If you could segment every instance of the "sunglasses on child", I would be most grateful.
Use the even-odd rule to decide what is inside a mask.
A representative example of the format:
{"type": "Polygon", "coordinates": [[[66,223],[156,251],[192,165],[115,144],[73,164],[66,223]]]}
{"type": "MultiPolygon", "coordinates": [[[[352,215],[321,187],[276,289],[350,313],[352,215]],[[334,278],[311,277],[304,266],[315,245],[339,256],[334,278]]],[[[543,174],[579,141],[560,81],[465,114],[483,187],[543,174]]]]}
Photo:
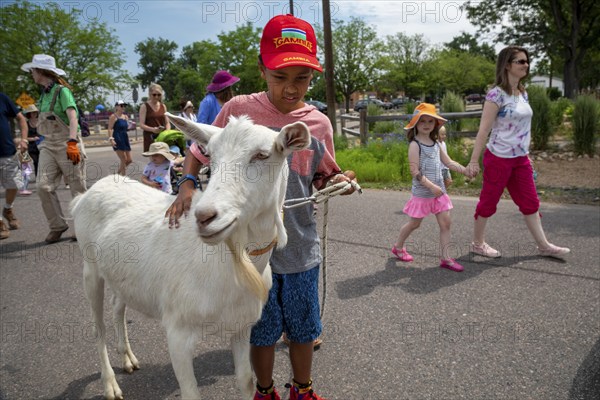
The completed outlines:
{"type": "Polygon", "coordinates": [[[521,59],[517,60],[513,60],[512,63],[518,64],[521,65],[529,64],[529,61],[526,59],[521,59]]]}

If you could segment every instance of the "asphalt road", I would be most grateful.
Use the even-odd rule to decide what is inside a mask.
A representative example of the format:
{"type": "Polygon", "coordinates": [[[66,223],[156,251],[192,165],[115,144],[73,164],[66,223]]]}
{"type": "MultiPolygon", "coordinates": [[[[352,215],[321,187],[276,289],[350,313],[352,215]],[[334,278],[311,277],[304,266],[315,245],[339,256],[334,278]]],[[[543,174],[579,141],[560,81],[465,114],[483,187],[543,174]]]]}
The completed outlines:
{"type": "MultiPolygon", "coordinates": [[[[334,198],[330,203],[326,309],[324,319],[324,344],[315,354],[313,374],[316,392],[329,399],[597,399],[600,392],[600,211],[599,207],[542,204],[543,223],[550,241],[573,249],[566,262],[540,257],[514,204],[503,200],[488,227],[488,241],[503,251],[503,257],[492,261],[467,254],[472,230],[472,216],[476,202],[475,198],[453,197],[453,252],[466,268],[462,274],[437,268],[438,229],[434,218],[428,218],[410,239],[415,262],[402,265],[389,251],[405,218],[401,210],[410,193],[366,189],[364,194],[334,198]]],[[[82,290],[81,256],[76,243],[69,240],[70,229],[58,244],[44,245],[47,227],[37,196],[17,198],[15,209],[23,228],[11,232],[11,237],[0,242],[0,399],[102,399],[98,357],[94,343],[90,312],[82,290]]],[[[142,366],[132,376],[121,371],[112,335],[109,339],[109,354],[126,399],[179,399],[178,387],[169,359],[164,331],[159,324],[129,309],[127,316],[132,347],[142,366]]],[[[195,372],[204,399],[239,399],[227,337],[216,337],[208,323],[194,359],[195,372]]],[[[88,175],[90,183],[113,170],[117,158],[109,148],[89,149],[88,175]]],[[[280,345],[277,349],[275,382],[281,392],[290,375],[287,347],[280,345]]],[[[134,158],[139,168],[144,165],[139,144],[134,146],[134,158]]],[[[70,197],[68,190],[60,188],[60,197],[66,210],[70,197]]],[[[112,323],[108,310],[105,318],[110,333],[112,323]]]]}

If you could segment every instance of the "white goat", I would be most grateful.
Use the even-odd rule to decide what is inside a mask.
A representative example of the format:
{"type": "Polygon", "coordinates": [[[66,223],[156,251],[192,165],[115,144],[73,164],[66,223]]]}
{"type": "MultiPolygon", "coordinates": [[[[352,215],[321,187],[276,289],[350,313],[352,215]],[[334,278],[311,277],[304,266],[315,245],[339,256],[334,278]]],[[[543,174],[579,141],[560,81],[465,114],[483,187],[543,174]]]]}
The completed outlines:
{"type": "Polygon", "coordinates": [[[287,183],[287,154],[306,148],[310,142],[308,127],[300,122],[286,126],[279,132],[254,124],[246,117],[232,118],[224,129],[192,122],[169,114],[170,121],[188,136],[205,145],[211,156],[212,177],[205,191],[196,193],[192,201],[192,211],[195,218],[183,219],[179,229],[169,229],[163,217],[174,198],[160,191],[117,175],[106,177],[96,183],[85,193],[75,198],[71,205],[78,241],[84,260],[84,289],[91,306],[101,363],[101,377],[106,399],[122,398],[122,392],[118,385],[107,354],[103,316],[104,284],[114,292],[113,306],[114,320],[123,367],[129,373],[140,366],[128,343],[124,308],[128,306],[162,322],[166,331],[170,356],[183,399],[196,399],[200,397],[193,369],[193,354],[198,335],[207,323],[231,337],[236,377],[244,399],[251,399],[254,392],[249,354],[249,329],[259,318],[271,284],[270,249],[275,245],[284,246],[288,239],[280,216],[287,183]]]}

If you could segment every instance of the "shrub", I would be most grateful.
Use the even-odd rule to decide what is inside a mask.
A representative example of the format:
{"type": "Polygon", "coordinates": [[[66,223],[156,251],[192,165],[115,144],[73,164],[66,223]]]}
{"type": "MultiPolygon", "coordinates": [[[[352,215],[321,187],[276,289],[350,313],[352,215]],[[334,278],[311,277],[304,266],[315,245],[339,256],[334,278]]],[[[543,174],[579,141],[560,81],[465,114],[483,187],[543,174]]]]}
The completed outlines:
{"type": "Polygon", "coordinates": [[[378,121],[374,123],[372,134],[372,138],[379,138],[383,139],[391,134],[398,133],[402,132],[402,124],[398,121],[378,121]]]}
{"type": "Polygon", "coordinates": [[[413,114],[417,104],[415,102],[411,101],[405,103],[406,114],[413,114]]]}
{"type": "MultiPolygon", "coordinates": [[[[367,107],[367,115],[370,116],[379,116],[383,114],[383,109],[380,107],[374,104],[368,104],[367,107]]],[[[368,131],[371,132],[373,131],[375,123],[371,122],[368,127],[368,131]]]]}
{"type": "Polygon", "coordinates": [[[546,88],[546,91],[549,98],[552,101],[559,99],[561,97],[561,93],[559,89],[556,87],[549,87],[551,88],[546,88]]]}
{"type": "Polygon", "coordinates": [[[339,135],[335,134],[334,136],[333,134],[334,148],[336,151],[340,150],[344,150],[349,148],[349,143],[348,138],[344,135],[339,135]]]}
{"type": "Polygon", "coordinates": [[[572,118],[574,146],[576,154],[584,154],[593,155],[595,151],[595,147],[598,131],[600,124],[600,104],[594,97],[582,95],[577,97],[575,101],[572,118]]]}
{"type": "Polygon", "coordinates": [[[537,85],[532,85],[527,88],[527,92],[529,97],[529,103],[533,111],[533,115],[531,125],[531,130],[533,146],[533,149],[538,150],[543,150],[547,148],[548,142],[552,134],[551,103],[546,92],[545,88],[537,85]]]}
{"type": "MultiPolygon", "coordinates": [[[[441,103],[441,111],[446,113],[451,112],[465,112],[465,106],[462,97],[452,91],[448,91],[443,97],[441,103]]],[[[446,126],[449,134],[454,131],[455,132],[461,131],[462,125],[460,118],[456,120],[449,120],[446,126]]]]}
{"type": "Polygon", "coordinates": [[[551,123],[554,128],[559,128],[562,124],[564,120],[565,113],[567,109],[573,103],[569,98],[561,97],[551,102],[551,123]]]}

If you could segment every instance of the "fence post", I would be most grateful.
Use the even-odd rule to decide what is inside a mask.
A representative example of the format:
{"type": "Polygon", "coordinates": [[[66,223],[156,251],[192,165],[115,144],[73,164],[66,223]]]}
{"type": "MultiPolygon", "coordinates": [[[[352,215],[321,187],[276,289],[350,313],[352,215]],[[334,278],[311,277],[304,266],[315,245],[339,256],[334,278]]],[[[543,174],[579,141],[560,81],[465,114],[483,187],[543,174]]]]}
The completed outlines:
{"type": "Polygon", "coordinates": [[[359,111],[360,118],[359,123],[359,130],[361,145],[365,145],[367,144],[368,132],[368,125],[366,120],[367,114],[367,110],[368,109],[364,108],[359,111]]]}

